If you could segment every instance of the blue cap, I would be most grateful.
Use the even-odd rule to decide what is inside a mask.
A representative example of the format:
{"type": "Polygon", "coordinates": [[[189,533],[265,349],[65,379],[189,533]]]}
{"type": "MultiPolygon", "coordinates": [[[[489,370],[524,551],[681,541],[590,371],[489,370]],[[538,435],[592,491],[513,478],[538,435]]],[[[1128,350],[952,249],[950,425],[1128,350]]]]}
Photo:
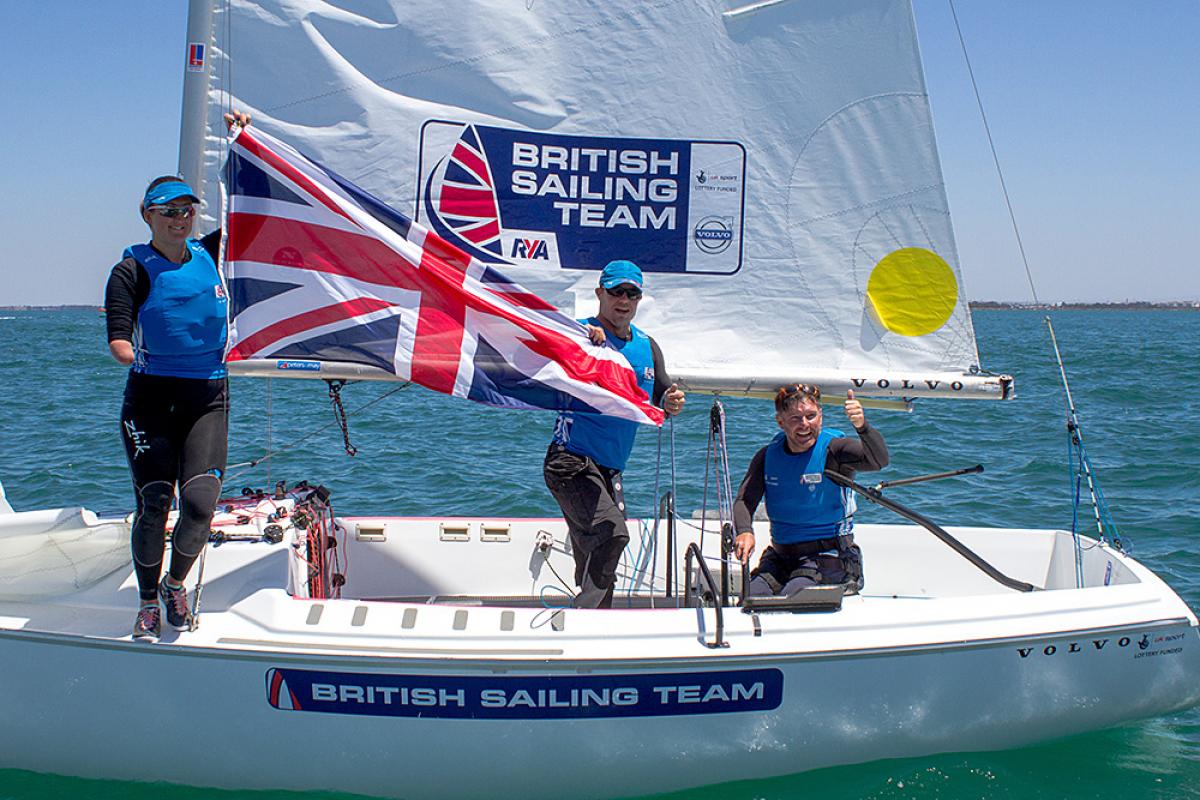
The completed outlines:
{"type": "Polygon", "coordinates": [[[143,208],[165,205],[172,200],[182,197],[189,197],[195,202],[199,202],[199,198],[189,185],[182,181],[172,181],[159,184],[148,190],[143,198],[143,208]]]}
{"type": "Polygon", "coordinates": [[[602,271],[599,280],[600,286],[606,289],[610,289],[622,284],[631,284],[639,288],[643,288],[643,274],[639,267],[631,261],[625,260],[616,260],[608,263],[602,271]]]}

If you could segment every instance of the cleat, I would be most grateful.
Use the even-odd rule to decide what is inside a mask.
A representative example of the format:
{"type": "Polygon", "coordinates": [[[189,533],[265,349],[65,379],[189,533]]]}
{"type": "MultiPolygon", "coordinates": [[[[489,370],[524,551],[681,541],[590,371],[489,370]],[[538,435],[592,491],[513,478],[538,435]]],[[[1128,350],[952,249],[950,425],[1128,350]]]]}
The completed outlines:
{"type": "Polygon", "coordinates": [[[187,593],[185,587],[174,588],[168,587],[165,576],[159,583],[159,595],[164,605],[167,622],[178,631],[189,630],[192,626],[192,615],[188,605],[187,593]]]}
{"type": "Polygon", "coordinates": [[[143,605],[138,611],[133,628],[132,637],[135,641],[157,642],[161,634],[161,614],[158,603],[151,605],[143,605]]]}

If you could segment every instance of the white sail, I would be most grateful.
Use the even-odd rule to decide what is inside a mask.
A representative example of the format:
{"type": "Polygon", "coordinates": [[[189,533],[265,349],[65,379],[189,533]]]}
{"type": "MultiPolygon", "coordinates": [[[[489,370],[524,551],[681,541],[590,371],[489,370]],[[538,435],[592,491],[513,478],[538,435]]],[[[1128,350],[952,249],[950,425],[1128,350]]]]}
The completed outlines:
{"type": "Polygon", "coordinates": [[[128,520],[101,519],[85,508],[74,507],[20,512],[0,511],[0,601],[20,600],[57,595],[88,588],[131,562],[129,542],[130,524],[128,520]]]}
{"type": "Polygon", "coordinates": [[[195,164],[213,215],[224,142],[221,114],[232,107],[249,111],[259,125],[486,261],[572,315],[592,312],[597,270],[613,257],[636,260],[646,272],[647,290],[637,321],[662,344],[670,372],[695,390],[762,391],[797,379],[879,395],[1005,397],[1009,380],[982,375],[940,171],[910,6],[907,0],[781,2],[776,4],[553,2],[472,4],[468,14],[448,13],[444,3],[391,0],[352,10],[313,0],[238,0],[192,17],[191,41],[212,37],[185,90],[184,170],[195,164]],[[189,141],[205,132],[199,161],[189,141]]]}

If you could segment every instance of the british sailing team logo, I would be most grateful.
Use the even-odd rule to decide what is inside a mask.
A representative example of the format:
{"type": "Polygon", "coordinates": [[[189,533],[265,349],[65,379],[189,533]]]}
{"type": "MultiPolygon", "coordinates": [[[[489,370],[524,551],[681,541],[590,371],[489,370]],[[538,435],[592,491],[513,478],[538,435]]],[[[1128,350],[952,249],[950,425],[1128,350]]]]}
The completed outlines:
{"type": "Polygon", "coordinates": [[[266,674],[268,703],[275,708],[285,710],[304,710],[295,694],[290,690],[283,672],[276,668],[270,668],[266,674]]]}
{"type": "Polygon", "coordinates": [[[738,142],[586,135],[526,130],[446,120],[428,120],[421,129],[416,220],[482,263],[544,269],[596,270],[613,259],[634,257],[645,272],[732,274],[740,269],[745,150],[738,142]]]}
{"type": "Polygon", "coordinates": [[[501,246],[499,208],[493,176],[475,126],[467,125],[449,155],[436,166],[433,175],[441,177],[438,193],[434,195],[436,179],[426,183],[424,198],[425,212],[434,228],[441,236],[477,258],[489,263],[504,262],[501,246]]]}

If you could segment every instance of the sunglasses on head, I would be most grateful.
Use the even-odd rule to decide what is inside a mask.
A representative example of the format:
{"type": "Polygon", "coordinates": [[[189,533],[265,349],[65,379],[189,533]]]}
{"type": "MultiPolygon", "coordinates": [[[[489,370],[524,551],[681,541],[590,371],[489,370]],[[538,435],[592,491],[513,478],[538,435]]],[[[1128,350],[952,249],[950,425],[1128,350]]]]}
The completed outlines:
{"type": "Polygon", "coordinates": [[[811,399],[814,403],[820,403],[821,391],[819,386],[807,384],[791,384],[781,387],[778,391],[775,400],[777,408],[782,408],[784,403],[791,397],[798,395],[811,399]]]}
{"type": "Polygon", "coordinates": [[[604,289],[611,297],[625,297],[632,300],[639,300],[643,294],[642,290],[634,286],[628,285],[622,285],[611,288],[604,289]]]}
{"type": "Polygon", "coordinates": [[[147,210],[155,212],[164,217],[169,218],[174,218],[178,217],[189,218],[193,216],[196,210],[194,205],[188,205],[184,206],[153,206],[147,210]]]}

